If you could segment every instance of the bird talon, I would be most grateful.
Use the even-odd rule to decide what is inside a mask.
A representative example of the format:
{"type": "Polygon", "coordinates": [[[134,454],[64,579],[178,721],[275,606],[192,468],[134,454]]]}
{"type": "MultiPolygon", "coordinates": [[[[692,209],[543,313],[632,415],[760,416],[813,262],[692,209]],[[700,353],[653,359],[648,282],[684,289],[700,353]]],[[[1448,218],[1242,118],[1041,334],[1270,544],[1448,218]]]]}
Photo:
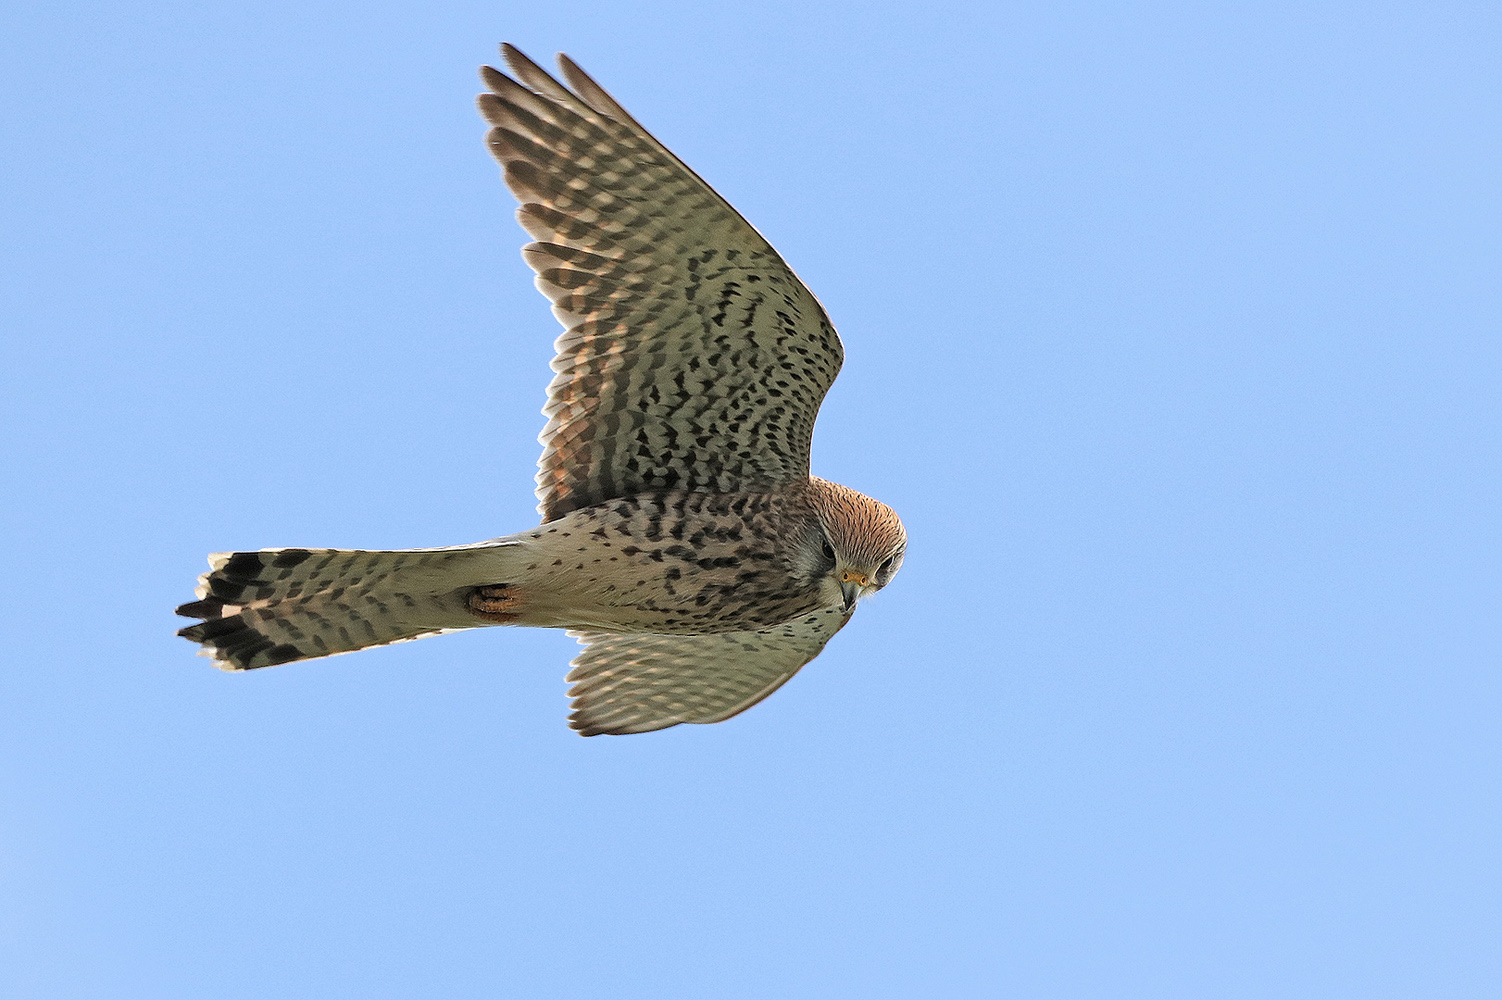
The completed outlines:
{"type": "Polygon", "coordinates": [[[489,585],[475,588],[467,598],[467,606],[470,612],[479,618],[500,623],[514,622],[519,616],[516,610],[520,602],[510,585],[489,585]]]}

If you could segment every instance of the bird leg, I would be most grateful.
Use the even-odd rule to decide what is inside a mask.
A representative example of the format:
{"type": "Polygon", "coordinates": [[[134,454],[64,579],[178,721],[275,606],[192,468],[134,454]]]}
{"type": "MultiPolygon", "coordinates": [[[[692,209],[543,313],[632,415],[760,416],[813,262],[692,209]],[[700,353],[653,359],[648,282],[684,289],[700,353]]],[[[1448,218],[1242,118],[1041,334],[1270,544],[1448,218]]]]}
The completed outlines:
{"type": "Polygon", "coordinates": [[[467,599],[468,610],[477,617],[495,623],[501,624],[515,622],[520,615],[517,610],[521,602],[512,586],[502,584],[477,587],[469,595],[467,599]]]}

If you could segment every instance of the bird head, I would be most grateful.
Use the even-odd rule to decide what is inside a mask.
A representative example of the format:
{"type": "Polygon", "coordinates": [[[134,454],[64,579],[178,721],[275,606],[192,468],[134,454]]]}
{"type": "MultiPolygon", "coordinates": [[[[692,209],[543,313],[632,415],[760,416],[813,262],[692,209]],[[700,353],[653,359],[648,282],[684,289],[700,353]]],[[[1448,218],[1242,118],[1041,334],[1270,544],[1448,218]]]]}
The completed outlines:
{"type": "Polygon", "coordinates": [[[825,570],[824,586],[832,592],[837,589],[840,602],[848,612],[861,597],[875,593],[889,583],[901,566],[907,541],[904,527],[894,511],[886,505],[846,487],[811,477],[814,506],[822,529],[821,549],[825,570]]]}

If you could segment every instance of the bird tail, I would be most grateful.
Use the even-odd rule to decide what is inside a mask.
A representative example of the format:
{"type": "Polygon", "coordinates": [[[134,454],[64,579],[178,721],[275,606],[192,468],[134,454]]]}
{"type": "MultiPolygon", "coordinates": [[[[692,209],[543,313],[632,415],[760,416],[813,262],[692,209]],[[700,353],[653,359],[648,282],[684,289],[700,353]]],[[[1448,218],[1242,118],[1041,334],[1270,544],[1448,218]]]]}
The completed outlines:
{"type": "Polygon", "coordinates": [[[290,548],[211,555],[211,571],[200,577],[196,600],[176,608],[177,614],[203,620],[177,633],[204,646],[200,652],[224,670],[246,670],[340,653],[501,621],[499,616],[488,622],[468,610],[469,597],[476,587],[506,583],[515,562],[515,544],[501,540],[467,546],[418,550],[382,551],[290,548]]]}

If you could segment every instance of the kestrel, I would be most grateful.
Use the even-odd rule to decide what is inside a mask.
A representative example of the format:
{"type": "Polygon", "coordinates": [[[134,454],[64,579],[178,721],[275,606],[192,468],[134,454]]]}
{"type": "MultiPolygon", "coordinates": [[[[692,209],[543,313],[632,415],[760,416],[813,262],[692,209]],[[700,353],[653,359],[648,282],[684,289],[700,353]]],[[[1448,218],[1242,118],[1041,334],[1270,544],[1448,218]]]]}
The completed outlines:
{"type": "Polygon", "coordinates": [[[572,727],[584,735],[634,733],[728,719],[768,696],[815,656],[850,618],[859,598],[887,586],[904,560],[906,530],[892,509],[860,493],[810,475],[810,442],[817,409],[842,365],[843,348],[821,305],[757,231],[566,56],[558,57],[565,85],[507,44],[502,49],[513,77],[484,66],[480,112],[491,126],[487,142],[519,202],[518,221],[534,239],[522,251],[565,331],[557,340],[537,482],[541,526],[473,545],[400,551],[285,548],[212,555],[194,600],[176,611],[202,621],[179,631],[224,670],[248,670],[472,627],[518,625],[564,628],[585,647],[571,663],[572,727]]]}

